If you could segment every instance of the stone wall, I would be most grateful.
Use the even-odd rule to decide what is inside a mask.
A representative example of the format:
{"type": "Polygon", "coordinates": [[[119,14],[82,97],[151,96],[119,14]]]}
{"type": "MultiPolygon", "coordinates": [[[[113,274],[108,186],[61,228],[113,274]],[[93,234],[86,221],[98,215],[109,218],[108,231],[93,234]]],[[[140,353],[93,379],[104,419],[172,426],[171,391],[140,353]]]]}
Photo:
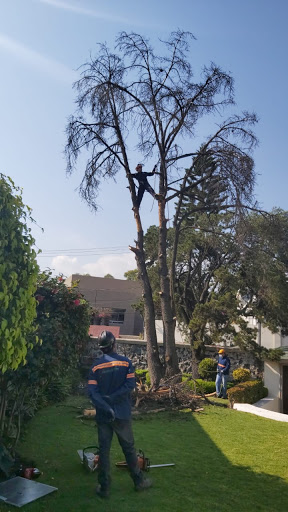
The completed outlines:
{"type": "MultiPolygon", "coordinates": [[[[146,341],[124,339],[122,340],[117,340],[117,352],[131,359],[133,364],[136,369],[143,369],[147,368],[147,356],[146,341]]],[[[231,361],[231,368],[230,375],[236,368],[243,367],[249,369],[254,377],[261,377],[261,370],[254,357],[248,352],[241,351],[238,347],[226,347],[225,349],[231,361]]],[[[177,344],[176,346],[179,363],[180,368],[182,372],[191,373],[191,352],[189,344],[177,344]]],[[[90,367],[99,354],[99,350],[96,339],[91,338],[87,345],[87,349],[82,359],[83,366],[87,368],[90,367]]],[[[210,357],[216,360],[218,352],[218,348],[215,346],[206,346],[206,352],[205,357],[210,357]]],[[[160,357],[163,359],[164,355],[164,351],[163,344],[159,344],[160,357]]]]}

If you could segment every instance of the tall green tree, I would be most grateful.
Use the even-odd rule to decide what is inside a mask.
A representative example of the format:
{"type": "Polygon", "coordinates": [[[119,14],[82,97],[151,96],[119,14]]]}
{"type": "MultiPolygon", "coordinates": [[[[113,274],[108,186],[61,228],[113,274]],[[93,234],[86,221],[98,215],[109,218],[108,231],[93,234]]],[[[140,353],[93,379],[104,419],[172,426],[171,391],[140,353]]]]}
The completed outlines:
{"type": "Polygon", "coordinates": [[[239,291],[243,300],[246,313],[254,316],[274,333],[281,329],[283,335],[288,335],[288,212],[276,208],[267,216],[256,214],[250,215],[242,227],[242,235],[244,242],[241,254],[241,263],[237,276],[239,280],[239,291]]]}
{"type": "MultiPolygon", "coordinates": [[[[288,236],[287,212],[275,210],[268,214],[254,213],[241,217],[231,211],[210,214],[196,211],[194,198],[183,207],[184,220],[180,231],[175,269],[175,283],[174,296],[178,320],[184,325],[191,344],[193,357],[196,364],[202,354],[206,343],[216,343],[228,337],[236,344],[254,351],[258,355],[273,356],[255,343],[258,332],[256,328],[250,328],[248,322],[251,317],[255,318],[274,332],[281,330],[283,334],[287,334],[288,282],[287,277],[288,273],[287,258],[288,236]]],[[[225,189],[218,196],[218,208],[220,212],[225,204],[225,189]]],[[[212,198],[213,188],[209,191],[211,181],[205,191],[212,198]]],[[[197,373],[197,363],[193,368],[197,373]]]]}
{"type": "Polygon", "coordinates": [[[28,224],[31,220],[31,209],[23,204],[21,191],[9,177],[0,174],[0,371],[4,372],[9,368],[14,370],[25,360],[27,351],[31,345],[30,336],[35,330],[34,320],[36,316],[36,301],[34,295],[36,288],[38,273],[38,267],[34,247],[34,240],[31,234],[31,230],[28,224]]]}
{"type": "Polygon", "coordinates": [[[249,202],[254,181],[254,167],[251,152],[256,142],[252,129],[257,120],[255,115],[245,112],[231,116],[224,121],[222,116],[215,128],[210,124],[211,132],[200,149],[195,140],[195,129],[198,122],[204,115],[215,115],[234,104],[233,78],[213,63],[203,68],[201,77],[197,83],[189,58],[190,43],[194,35],[179,30],[171,34],[167,41],[162,42],[163,50],[160,56],[155,52],[148,39],[138,34],[122,32],[117,39],[115,51],[110,51],[107,45],[100,45],[98,54],[83,67],[82,76],[75,86],[77,93],[77,113],[70,118],[67,130],[67,152],[68,172],[72,172],[82,150],[88,150],[88,157],[80,190],[83,197],[93,208],[97,209],[97,194],[101,180],[108,177],[114,178],[120,169],[126,177],[130,191],[137,232],[136,246],[130,248],[135,255],[143,290],[145,331],[147,336],[148,365],[153,384],[159,382],[162,371],[157,343],[155,324],[155,312],[150,281],[145,261],[144,234],[132,173],[131,150],[129,134],[132,130],[137,139],[136,147],[145,159],[152,158],[159,162],[158,213],[159,217],[158,248],[161,311],[166,335],[165,356],[165,369],[167,377],[179,371],[175,343],[175,325],[167,253],[167,218],[166,205],[179,197],[183,198],[189,190],[188,180],[191,173],[190,163],[193,155],[200,158],[203,151],[209,151],[217,157],[219,178],[228,186],[230,198],[239,205],[245,200],[249,202]],[[190,151],[186,152],[182,147],[183,139],[189,142],[190,151]]]}
{"type": "Polygon", "coordinates": [[[124,276],[127,280],[132,281],[137,281],[138,279],[138,270],[136,269],[132,269],[134,270],[129,270],[124,273],[124,276]]]}
{"type": "MultiPolygon", "coordinates": [[[[287,276],[288,272],[287,260],[288,235],[287,212],[275,209],[271,213],[242,211],[229,204],[229,192],[217,174],[217,162],[206,152],[197,162],[189,178],[189,195],[178,202],[174,219],[174,227],[168,230],[167,245],[168,250],[167,259],[170,270],[170,278],[175,315],[191,343],[194,373],[197,374],[197,364],[203,353],[206,343],[216,343],[226,338],[232,338],[235,344],[245,347],[260,355],[265,352],[265,356],[273,357],[256,344],[257,328],[251,328],[247,322],[252,316],[276,333],[280,328],[285,335],[287,330],[288,284],[287,276]]],[[[153,298],[161,292],[158,276],[158,262],[156,246],[158,231],[157,226],[151,226],[144,238],[146,263],[153,289],[153,298]]]]}

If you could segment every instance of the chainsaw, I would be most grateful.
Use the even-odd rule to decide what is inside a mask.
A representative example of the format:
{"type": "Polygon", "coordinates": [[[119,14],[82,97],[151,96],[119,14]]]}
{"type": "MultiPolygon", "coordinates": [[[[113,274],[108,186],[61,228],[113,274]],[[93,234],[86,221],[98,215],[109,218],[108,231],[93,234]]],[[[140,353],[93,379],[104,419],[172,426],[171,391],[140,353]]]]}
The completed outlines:
{"type": "MultiPolygon", "coordinates": [[[[140,449],[137,455],[138,460],[138,464],[141,470],[144,471],[149,471],[149,469],[154,468],[167,467],[171,466],[175,466],[175,464],[173,463],[165,464],[151,465],[150,460],[149,458],[145,457],[144,452],[140,449]]],[[[123,468],[128,468],[127,463],[128,462],[124,461],[122,462],[115,463],[116,467],[123,468]]]]}
{"type": "Polygon", "coordinates": [[[99,461],[99,450],[98,446],[89,446],[81,450],[77,450],[77,452],[80,458],[85,469],[91,472],[92,472],[98,469],[99,461]]]}

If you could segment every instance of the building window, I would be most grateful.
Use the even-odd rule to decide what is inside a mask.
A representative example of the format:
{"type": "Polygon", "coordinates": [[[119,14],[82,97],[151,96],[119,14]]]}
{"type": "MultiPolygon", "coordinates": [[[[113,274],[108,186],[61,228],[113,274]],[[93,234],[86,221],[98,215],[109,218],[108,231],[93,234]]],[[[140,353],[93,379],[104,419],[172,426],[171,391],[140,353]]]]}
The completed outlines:
{"type": "Polygon", "coordinates": [[[121,309],[113,308],[112,311],[110,320],[109,324],[112,325],[119,325],[124,323],[125,313],[126,309],[121,309]]]}

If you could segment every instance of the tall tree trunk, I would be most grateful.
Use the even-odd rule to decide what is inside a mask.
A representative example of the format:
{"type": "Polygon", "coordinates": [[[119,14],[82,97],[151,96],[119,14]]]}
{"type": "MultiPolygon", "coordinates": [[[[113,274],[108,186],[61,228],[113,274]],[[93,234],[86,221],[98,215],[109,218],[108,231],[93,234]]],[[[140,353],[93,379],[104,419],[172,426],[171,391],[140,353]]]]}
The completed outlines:
{"type": "Polygon", "coordinates": [[[3,435],[5,424],[6,417],[7,399],[7,388],[8,384],[7,380],[4,375],[1,375],[0,388],[0,399],[1,397],[0,404],[0,432],[1,436],[3,435]]]}
{"type": "Polygon", "coordinates": [[[189,334],[191,347],[192,357],[192,377],[196,379],[197,378],[199,378],[198,366],[203,357],[205,351],[205,347],[204,343],[199,343],[199,341],[195,340],[195,337],[192,331],[190,329],[189,334]]]}
{"type": "Polygon", "coordinates": [[[142,292],[144,300],[144,324],[147,342],[147,354],[148,368],[151,381],[152,387],[158,386],[163,373],[163,366],[160,360],[157,339],[155,321],[155,312],[152,291],[146,267],[143,241],[143,231],[138,209],[136,209],[134,214],[137,227],[137,239],[136,248],[131,246],[129,250],[133,251],[136,257],[137,266],[142,286],[142,292]]]}
{"type": "Polygon", "coordinates": [[[161,307],[163,324],[166,338],[165,349],[165,372],[167,377],[173,376],[175,374],[179,373],[178,360],[175,343],[175,324],[173,311],[171,303],[170,286],[170,280],[168,271],[167,260],[167,221],[165,217],[165,202],[160,200],[159,205],[159,254],[158,252],[159,267],[161,307]]]}

